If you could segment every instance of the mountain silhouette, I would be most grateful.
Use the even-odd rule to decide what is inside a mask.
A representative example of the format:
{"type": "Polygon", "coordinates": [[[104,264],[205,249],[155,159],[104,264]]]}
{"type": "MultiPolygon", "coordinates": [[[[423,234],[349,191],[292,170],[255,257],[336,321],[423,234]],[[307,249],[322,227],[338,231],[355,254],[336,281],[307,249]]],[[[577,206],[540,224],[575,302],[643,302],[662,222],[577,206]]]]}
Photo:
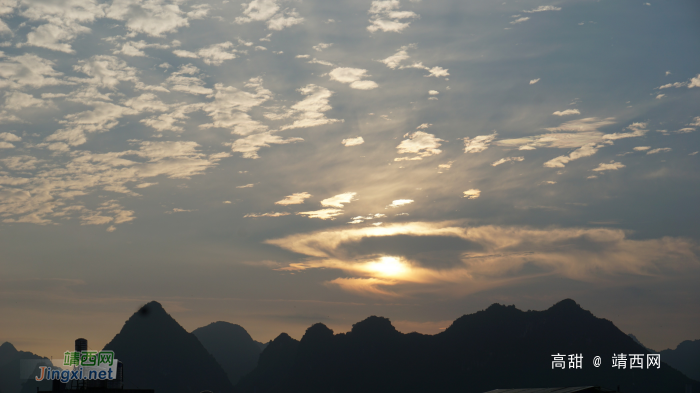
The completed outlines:
{"type": "Polygon", "coordinates": [[[0,347],[0,392],[7,393],[36,392],[37,386],[44,390],[50,389],[51,383],[46,381],[36,382],[28,375],[28,379],[22,380],[20,370],[29,366],[32,370],[21,370],[27,372],[31,375],[40,375],[32,373],[40,366],[52,366],[49,359],[34,354],[30,352],[18,351],[10,342],[5,342],[0,347]]]}
{"type": "Polygon", "coordinates": [[[651,353],[658,353],[658,352],[644,345],[637,337],[632,334],[628,334],[629,337],[632,338],[633,341],[646,349],[651,353]]]}
{"type": "Polygon", "coordinates": [[[172,318],[158,302],[152,301],[142,307],[127,320],[119,333],[103,349],[115,351],[115,357],[124,363],[124,387],[132,389],[152,389],[160,393],[194,393],[207,390],[217,393],[231,393],[233,387],[222,368],[193,334],[189,333],[172,318]]]}
{"type": "Polygon", "coordinates": [[[697,381],[700,381],[700,339],[692,341],[687,340],[680,343],[675,350],[667,349],[660,352],[662,358],[669,364],[689,377],[697,381]]]}
{"type": "Polygon", "coordinates": [[[197,329],[192,332],[207,350],[217,361],[223,368],[232,384],[236,384],[242,376],[250,372],[256,367],[260,353],[264,347],[264,344],[254,341],[245,329],[238,325],[226,322],[218,321],[197,329]]]}
{"type": "Polygon", "coordinates": [[[622,392],[684,392],[687,383],[700,392],[700,384],[688,378],[662,361],[660,368],[642,369],[616,369],[612,367],[613,354],[648,354],[647,350],[618,329],[610,321],[598,318],[568,298],[543,311],[522,311],[512,306],[495,304],[482,311],[458,318],[445,331],[435,335],[398,333],[387,318],[372,316],[352,326],[351,332],[336,334],[323,324],[315,324],[308,329],[299,342],[282,333],[261,353],[257,368],[242,378],[235,388],[242,393],[343,392],[433,392],[452,391],[480,393],[499,388],[524,388],[566,386],[589,386],[620,387],[622,392]],[[551,369],[554,354],[583,354],[582,369],[551,369]],[[593,356],[600,356],[603,364],[597,368],[593,365],[593,356]]]}

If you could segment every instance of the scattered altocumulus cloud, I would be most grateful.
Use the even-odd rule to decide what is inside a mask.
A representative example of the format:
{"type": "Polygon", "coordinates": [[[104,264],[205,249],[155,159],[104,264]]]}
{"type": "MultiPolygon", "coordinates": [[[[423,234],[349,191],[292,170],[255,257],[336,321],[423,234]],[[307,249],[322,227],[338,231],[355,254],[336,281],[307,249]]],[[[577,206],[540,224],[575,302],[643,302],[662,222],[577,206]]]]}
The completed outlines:
{"type": "Polygon", "coordinates": [[[465,137],[464,140],[465,146],[464,153],[477,153],[485,151],[489,146],[495,139],[497,135],[497,131],[493,131],[493,134],[487,135],[483,135],[477,136],[473,138],[465,137]]]}
{"type": "Polygon", "coordinates": [[[321,205],[325,207],[343,208],[345,203],[346,205],[355,199],[356,192],[349,192],[345,193],[339,194],[329,198],[325,199],[321,201],[321,205]]]}
{"type": "Polygon", "coordinates": [[[398,200],[394,200],[391,204],[386,207],[389,207],[394,208],[402,206],[413,203],[414,201],[415,200],[407,199],[399,199],[398,200]]]}
{"type": "Polygon", "coordinates": [[[469,199],[475,199],[479,197],[481,193],[482,192],[478,189],[470,189],[468,190],[463,192],[463,197],[469,199]]]}
{"type": "Polygon", "coordinates": [[[567,109],[563,111],[557,111],[553,112],[553,115],[560,116],[565,116],[572,115],[576,114],[576,115],[580,114],[580,111],[577,109],[567,109]]]}
{"type": "Polygon", "coordinates": [[[344,139],[342,140],[342,144],[347,147],[356,146],[360,145],[364,143],[364,139],[360,136],[361,137],[350,138],[344,139]]]}
{"type": "Polygon", "coordinates": [[[667,148],[659,148],[653,149],[648,151],[647,154],[655,154],[664,152],[668,152],[672,151],[672,148],[665,147],[667,148]]]}
{"type": "Polygon", "coordinates": [[[267,213],[258,214],[254,213],[250,213],[245,215],[244,218],[252,218],[271,217],[278,217],[287,216],[291,214],[287,212],[269,212],[267,213]]]}
{"type": "Polygon", "coordinates": [[[354,68],[338,67],[331,71],[329,74],[330,79],[336,81],[350,85],[351,88],[363,90],[369,90],[377,88],[379,86],[375,82],[367,80],[361,80],[367,76],[367,70],[354,68]]]}
{"type": "Polygon", "coordinates": [[[419,15],[411,11],[403,11],[399,10],[400,4],[399,0],[374,0],[371,4],[368,14],[370,14],[370,24],[366,29],[373,33],[378,31],[389,32],[400,32],[409,27],[411,19],[419,18],[419,15]]]}
{"type": "Polygon", "coordinates": [[[244,7],[243,16],[236,17],[235,22],[241,24],[253,22],[265,22],[269,29],[278,31],[304,22],[304,18],[299,15],[294,9],[281,9],[276,0],[252,0],[251,2],[241,5],[244,7]]]}
{"type": "Polygon", "coordinates": [[[286,196],[285,199],[275,202],[275,204],[282,205],[288,205],[303,204],[305,200],[311,197],[312,195],[307,192],[304,192],[300,193],[295,193],[291,195],[286,196]]]}
{"type": "Polygon", "coordinates": [[[618,170],[625,167],[625,165],[619,162],[611,161],[609,162],[611,163],[600,163],[598,167],[592,170],[600,172],[603,171],[618,170]]]}
{"type": "Polygon", "coordinates": [[[518,157],[508,157],[500,159],[496,161],[491,164],[493,166],[497,166],[507,162],[519,161],[523,161],[524,159],[523,155],[518,157]]]}
{"type": "Polygon", "coordinates": [[[394,159],[395,161],[414,160],[420,160],[423,158],[439,154],[442,152],[439,148],[444,140],[441,139],[432,134],[421,131],[416,131],[416,132],[404,135],[404,136],[409,138],[404,140],[397,146],[398,154],[416,154],[415,156],[409,157],[399,157],[394,159]]]}

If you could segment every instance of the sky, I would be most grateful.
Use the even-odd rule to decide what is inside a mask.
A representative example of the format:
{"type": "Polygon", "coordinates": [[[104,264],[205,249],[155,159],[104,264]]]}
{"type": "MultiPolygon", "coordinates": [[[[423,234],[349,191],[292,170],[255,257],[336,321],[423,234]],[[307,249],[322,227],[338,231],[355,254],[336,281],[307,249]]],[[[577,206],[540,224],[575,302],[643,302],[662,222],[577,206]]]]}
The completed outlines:
{"type": "Polygon", "coordinates": [[[78,337],[88,338],[91,348],[100,349],[120,330],[124,321],[144,303],[156,299],[188,331],[221,320],[242,325],[256,340],[266,342],[285,332],[298,339],[316,321],[342,333],[371,314],[388,317],[401,332],[439,333],[457,318],[499,303],[540,311],[567,297],[656,350],[673,348],[683,340],[700,339],[700,208],[700,4],[696,1],[542,0],[374,0],[350,1],[290,0],[215,1],[159,0],[0,0],[0,340],[44,356],[60,357],[78,337]]]}

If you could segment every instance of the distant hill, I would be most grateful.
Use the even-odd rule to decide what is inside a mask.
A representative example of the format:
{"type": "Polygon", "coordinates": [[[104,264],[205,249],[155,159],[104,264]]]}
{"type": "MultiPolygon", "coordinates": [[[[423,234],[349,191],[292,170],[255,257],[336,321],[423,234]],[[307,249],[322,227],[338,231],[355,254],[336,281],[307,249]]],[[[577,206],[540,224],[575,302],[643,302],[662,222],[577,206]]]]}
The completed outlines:
{"type": "Polygon", "coordinates": [[[444,392],[453,391],[479,393],[498,388],[552,387],[559,386],[602,386],[615,389],[619,385],[622,392],[652,393],[663,392],[684,392],[687,383],[696,391],[700,391],[700,383],[693,381],[663,362],[660,369],[615,369],[611,367],[613,353],[648,354],[647,350],[615,327],[611,321],[597,318],[568,298],[545,311],[521,311],[512,306],[494,304],[485,310],[459,318],[443,332],[432,336],[415,333],[404,334],[397,331],[387,318],[372,316],[354,325],[350,332],[337,334],[321,323],[311,326],[299,342],[282,333],[260,355],[257,368],[241,379],[236,389],[242,393],[382,392],[444,392]],[[552,370],[552,354],[582,353],[583,357],[582,369],[552,370]],[[601,356],[603,362],[599,369],[593,366],[593,356],[601,356]]]}
{"type": "Polygon", "coordinates": [[[651,353],[658,353],[658,352],[648,347],[647,347],[637,339],[637,337],[632,334],[628,334],[629,337],[632,338],[633,341],[646,349],[651,353]]]}
{"type": "Polygon", "coordinates": [[[124,380],[125,388],[155,389],[156,393],[195,393],[207,390],[217,393],[230,393],[234,389],[223,369],[193,334],[189,333],[168,314],[158,302],[153,301],[145,305],[128,319],[118,334],[103,349],[115,351],[115,357],[124,363],[124,380]]]}
{"type": "Polygon", "coordinates": [[[662,359],[675,368],[682,372],[687,376],[697,381],[700,381],[700,339],[695,341],[686,340],[679,344],[675,350],[671,349],[667,349],[660,352],[662,359]]]}
{"type": "Polygon", "coordinates": [[[246,330],[242,327],[238,325],[226,322],[219,321],[197,329],[192,332],[207,350],[217,361],[223,368],[232,384],[236,384],[242,376],[250,372],[256,367],[258,360],[260,354],[265,345],[253,340],[246,330]]]}
{"type": "Polygon", "coordinates": [[[50,389],[51,383],[46,381],[38,382],[30,379],[29,381],[20,379],[20,369],[23,361],[38,361],[35,368],[37,370],[39,365],[52,366],[49,359],[34,354],[30,352],[18,351],[10,342],[5,342],[0,347],[0,392],[6,393],[35,392],[38,385],[42,390],[50,389]]]}

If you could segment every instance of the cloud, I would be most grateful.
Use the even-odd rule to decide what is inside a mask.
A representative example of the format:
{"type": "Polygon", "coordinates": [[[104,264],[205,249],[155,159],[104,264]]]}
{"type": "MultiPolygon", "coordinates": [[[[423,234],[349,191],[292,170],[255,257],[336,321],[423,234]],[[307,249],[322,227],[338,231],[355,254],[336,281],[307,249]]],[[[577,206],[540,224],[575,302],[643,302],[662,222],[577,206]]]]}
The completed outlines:
{"type": "Polygon", "coordinates": [[[138,81],[137,76],[137,71],[134,67],[129,67],[126,62],[113,56],[103,55],[96,55],[86,60],[79,60],[77,65],[73,67],[76,70],[88,75],[92,79],[84,79],[80,81],[98,86],[113,89],[121,82],[130,81],[135,83],[138,81]]]}
{"type": "Polygon", "coordinates": [[[494,140],[497,136],[497,132],[493,130],[493,134],[487,135],[483,135],[477,136],[473,138],[465,137],[464,140],[465,146],[464,153],[477,153],[485,151],[494,140]]]}
{"type": "Polygon", "coordinates": [[[5,102],[3,110],[0,114],[1,119],[7,110],[16,111],[31,107],[44,107],[50,105],[50,102],[40,99],[38,99],[31,95],[17,91],[5,93],[5,102]]]}
{"type": "Polygon", "coordinates": [[[633,131],[629,133],[619,133],[607,134],[603,135],[603,140],[616,140],[625,138],[636,137],[644,136],[648,131],[646,128],[648,123],[638,122],[632,124],[625,128],[633,131]]]}
{"type": "Polygon", "coordinates": [[[517,161],[523,161],[524,159],[524,157],[520,156],[522,157],[509,157],[500,159],[492,164],[492,166],[497,166],[504,163],[508,162],[517,161]]]}
{"type": "Polygon", "coordinates": [[[243,186],[237,186],[236,188],[240,189],[245,188],[250,188],[254,187],[254,184],[250,183],[252,184],[241,185],[243,186]]]}
{"type": "Polygon", "coordinates": [[[401,199],[397,200],[393,200],[391,204],[387,206],[387,208],[389,207],[394,208],[402,206],[413,203],[414,201],[415,200],[405,199],[401,199]]]}
{"type": "Polygon", "coordinates": [[[615,123],[615,118],[611,117],[603,119],[595,117],[586,118],[574,120],[563,123],[556,127],[546,128],[546,130],[551,131],[570,131],[583,132],[596,131],[600,128],[605,126],[610,125],[615,123]]]}
{"type": "Polygon", "coordinates": [[[192,11],[187,12],[187,17],[193,19],[202,19],[207,16],[210,10],[211,6],[207,4],[200,4],[192,6],[192,11]]]}
{"type": "Polygon", "coordinates": [[[27,42],[18,46],[30,45],[68,53],[75,53],[70,44],[78,35],[91,32],[90,28],[79,23],[91,23],[104,16],[104,6],[92,0],[74,0],[60,3],[37,0],[24,0],[22,4],[23,10],[19,13],[33,22],[48,22],[35,27],[27,35],[27,42]]]}
{"type": "Polygon", "coordinates": [[[691,79],[688,84],[688,88],[700,87],[700,74],[699,74],[695,77],[691,78],[691,79]]]}
{"type": "Polygon", "coordinates": [[[374,33],[380,30],[384,32],[395,32],[399,33],[410,26],[410,21],[404,22],[405,19],[415,19],[421,16],[411,11],[399,11],[400,4],[399,0],[373,0],[367,14],[371,14],[370,25],[366,27],[368,31],[374,33]]]}
{"type": "Polygon", "coordinates": [[[548,11],[560,11],[562,7],[550,6],[552,5],[548,5],[546,6],[540,6],[534,9],[530,10],[525,10],[522,12],[529,13],[534,13],[548,11]]]}
{"type": "Polygon", "coordinates": [[[411,222],[376,226],[342,228],[295,234],[282,238],[267,240],[266,243],[309,257],[306,261],[293,263],[282,269],[289,271],[312,269],[333,269],[346,276],[330,280],[327,284],[363,295],[400,297],[428,291],[461,296],[511,283],[515,280],[525,280],[545,273],[585,282],[597,282],[606,277],[619,279],[621,274],[644,275],[657,275],[666,272],[693,269],[700,261],[694,251],[696,244],[688,239],[668,237],[657,239],[635,240],[627,238],[624,230],[600,228],[554,228],[540,229],[523,226],[463,226],[456,222],[411,222]],[[348,246],[361,243],[365,239],[374,239],[373,244],[381,245],[392,238],[408,236],[415,238],[428,237],[457,238],[475,246],[466,246],[453,266],[441,268],[413,259],[413,255],[394,255],[378,252],[366,256],[346,252],[348,246]],[[525,267],[535,265],[539,273],[529,273],[525,267]]]}
{"type": "Polygon", "coordinates": [[[293,9],[292,10],[286,9],[282,11],[276,0],[253,0],[249,3],[241,5],[244,7],[243,16],[236,17],[235,22],[241,24],[257,21],[261,22],[266,20],[266,24],[269,29],[278,31],[288,27],[303,23],[304,19],[293,9]]]}
{"type": "Polygon", "coordinates": [[[694,118],[692,123],[691,123],[687,125],[695,127],[700,127],[700,116],[694,118]]]}
{"type": "Polygon", "coordinates": [[[439,93],[439,91],[433,90],[429,90],[429,95],[438,95],[439,93]]]}
{"type": "Polygon", "coordinates": [[[600,172],[601,171],[618,170],[625,167],[622,163],[613,161],[610,161],[610,163],[600,163],[598,167],[594,169],[592,170],[600,172]]]}
{"type": "Polygon", "coordinates": [[[226,50],[234,47],[233,43],[229,41],[208,46],[199,50],[195,53],[184,50],[174,50],[173,52],[176,56],[186,58],[201,58],[206,64],[218,66],[224,63],[224,61],[234,59],[236,58],[235,49],[231,51],[226,51],[226,50]]]}
{"type": "MultiPolygon", "coordinates": [[[[142,49],[153,47],[155,48],[164,49],[170,48],[170,46],[156,43],[150,44],[146,43],[143,39],[139,41],[129,41],[122,44],[121,49],[112,51],[115,54],[121,54],[133,57],[147,57],[146,53],[142,49]]],[[[196,55],[193,56],[196,57],[196,55]]]]}
{"type": "MultiPolygon", "coordinates": [[[[601,147],[597,144],[612,144],[614,140],[618,139],[643,136],[647,132],[646,123],[634,123],[624,129],[630,129],[633,132],[623,133],[604,134],[597,129],[614,123],[614,118],[610,118],[602,119],[593,117],[591,118],[579,119],[563,123],[557,127],[545,128],[553,133],[520,138],[499,140],[495,142],[497,145],[507,147],[519,147],[519,150],[533,150],[538,147],[557,148],[582,148],[587,145],[590,146],[583,150],[590,151],[592,145],[596,150],[601,147]],[[554,131],[574,131],[573,133],[555,132],[554,131]]],[[[555,159],[558,161],[564,158],[560,158],[555,159]]],[[[561,160],[560,164],[565,162],[561,160]]]]}
{"type": "Polygon", "coordinates": [[[60,165],[42,165],[42,161],[30,156],[16,156],[3,159],[3,163],[11,171],[37,170],[28,181],[18,185],[12,190],[0,188],[5,195],[0,198],[0,215],[5,215],[5,222],[25,222],[45,225],[52,223],[53,218],[70,218],[72,214],[80,213],[84,222],[94,224],[99,222],[117,224],[133,220],[133,212],[125,210],[114,203],[104,203],[94,210],[89,210],[75,200],[76,197],[101,191],[114,192],[124,195],[138,195],[127,187],[128,183],[142,184],[143,180],[161,176],[176,179],[185,179],[204,173],[207,169],[217,165],[215,160],[210,160],[198,151],[199,146],[196,142],[186,141],[172,141],[158,142],[144,141],[138,143],[138,149],[117,152],[95,153],[78,150],[67,156],[68,160],[60,165]],[[109,221],[103,217],[113,217],[109,221]]]}
{"type": "Polygon", "coordinates": [[[7,142],[18,142],[22,140],[22,138],[14,134],[7,132],[3,132],[1,133],[0,134],[0,139],[7,142]]]}
{"type": "Polygon", "coordinates": [[[424,77],[446,77],[450,75],[447,69],[437,66],[431,68],[423,65],[422,62],[418,62],[411,65],[399,67],[402,69],[407,68],[414,68],[421,69],[429,71],[429,74],[424,77]]]}
{"type": "MultiPolygon", "coordinates": [[[[455,161],[449,161],[448,163],[444,164],[439,164],[438,167],[439,170],[449,170],[455,161]]],[[[437,173],[441,173],[443,172],[439,172],[437,173]]]]}
{"type": "Polygon", "coordinates": [[[199,95],[210,94],[214,92],[212,89],[204,87],[204,82],[199,77],[193,76],[185,76],[188,75],[195,75],[199,73],[199,69],[191,64],[179,66],[178,71],[174,72],[166,79],[166,83],[170,84],[172,90],[184,92],[191,94],[195,94],[199,95]]]}
{"type": "Polygon", "coordinates": [[[4,21],[0,20],[0,35],[3,35],[8,34],[12,35],[12,31],[9,27],[4,21]]]}
{"type": "Polygon", "coordinates": [[[469,199],[476,199],[480,196],[481,192],[479,189],[470,189],[468,190],[463,192],[464,196],[462,197],[469,199]]]}
{"type": "Polygon", "coordinates": [[[563,111],[556,111],[552,114],[554,115],[559,116],[565,116],[569,115],[580,114],[580,111],[577,109],[567,109],[563,111]]]}
{"type": "Polygon", "coordinates": [[[212,123],[205,123],[198,126],[201,128],[224,128],[229,129],[232,134],[241,135],[249,135],[253,133],[267,131],[268,127],[257,121],[252,119],[248,112],[253,108],[260,105],[271,98],[272,92],[262,86],[262,78],[251,78],[245,85],[246,88],[253,90],[253,92],[249,92],[219,83],[215,85],[214,101],[201,105],[202,110],[206,112],[212,119],[212,123]]]}
{"type": "Polygon", "coordinates": [[[360,136],[360,137],[344,139],[342,140],[342,144],[347,147],[356,146],[360,145],[364,143],[364,139],[360,136]]]}
{"type": "Polygon", "coordinates": [[[332,108],[329,104],[329,100],[333,93],[332,91],[324,87],[319,86],[310,84],[297,90],[302,94],[307,96],[306,98],[292,106],[290,110],[282,117],[295,117],[294,123],[281,126],[280,130],[312,127],[344,121],[343,120],[327,118],[324,113],[332,108]]]}
{"type": "Polygon", "coordinates": [[[330,43],[320,43],[312,47],[314,50],[318,51],[322,51],[332,46],[334,44],[330,43]]]}
{"type": "Polygon", "coordinates": [[[105,132],[115,127],[119,123],[119,119],[123,116],[137,114],[138,112],[132,108],[113,104],[108,102],[101,102],[97,101],[92,104],[94,109],[82,112],[66,115],[63,124],[65,126],[44,139],[48,142],[64,142],[72,146],[76,146],[81,145],[87,142],[87,138],[86,134],[90,133],[105,132]]]}
{"type": "Polygon", "coordinates": [[[60,85],[70,83],[57,78],[63,75],[62,73],[54,70],[53,67],[55,63],[33,54],[23,54],[23,55],[12,57],[8,57],[0,61],[0,88],[17,89],[26,86],[37,88],[48,86],[60,85]]]}
{"type": "MultiPolygon", "coordinates": [[[[386,217],[386,215],[381,213],[378,213],[374,214],[370,214],[367,216],[360,216],[352,217],[351,220],[353,220],[347,223],[351,224],[356,224],[361,223],[367,220],[372,220],[376,218],[379,218],[386,217]]],[[[379,223],[374,223],[373,225],[379,224],[383,224],[381,222],[379,223]]]]}
{"type": "Polygon", "coordinates": [[[540,80],[540,78],[538,78],[536,79],[530,80],[529,83],[530,85],[538,83],[540,80]]]}
{"type": "Polygon", "coordinates": [[[334,64],[330,62],[316,59],[317,58],[314,58],[307,63],[312,64],[319,64],[327,66],[334,66],[334,64]]]}
{"type": "MultiPolygon", "coordinates": [[[[417,131],[413,133],[404,135],[410,138],[404,140],[397,146],[398,154],[416,154],[418,155],[409,159],[414,159],[419,160],[426,157],[439,154],[442,152],[439,148],[444,140],[438,138],[431,134],[421,131],[417,131]]],[[[396,158],[395,161],[405,160],[407,158],[396,158]]]]}
{"type": "Polygon", "coordinates": [[[546,167],[553,168],[557,167],[561,168],[565,167],[565,164],[577,159],[594,155],[598,151],[599,147],[594,143],[590,143],[583,146],[569,154],[569,155],[557,157],[548,161],[543,164],[546,167]]]}
{"type": "Polygon", "coordinates": [[[684,82],[680,82],[670,83],[663,85],[655,89],[679,88],[688,86],[687,87],[689,88],[700,87],[700,74],[696,75],[698,76],[693,77],[688,81],[684,82]]]}
{"type": "Polygon", "coordinates": [[[287,216],[291,214],[287,212],[269,212],[267,213],[260,214],[250,213],[245,215],[244,218],[252,218],[271,217],[276,217],[287,216]]]}
{"type": "Polygon", "coordinates": [[[124,22],[127,29],[134,33],[142,33],[154,37],[161,37],[168,33],[176,32],[180,27],[189,26],[187,18],[183,11],[181,11],[178,5],[162,0],[148,0],[144,1],[136,0],[118,0],[113,2],[110,6],[106,8],[106,17],[124,22]]]}
{"type": "Polygon", "coordinates": [[[379,87],[374,81],[360,80],[366,77],[367,70],[354,68],[338,67],[333,70],[329,73],[330,79],[336,81],[343,83],[350,84],[350,87],[355,89],[368,90],[379,87]]]}
{"type": "Polygon", "coordinates": [[[303,141],[303,138],[294,137],[285,139],[277,135],[272,135],[269,131],[246,136],[245,138],[241,138],[230,144],[233,152],[240,152],[244,158],[259,159],[258,151],[263,147],[270,147],[271,144],[287,144],[299,141],[303,141]]]}
{"type": "Polygon", "coordinates": [[[334,220],[337,216],[341,215],[343,211],[340,209],[336,209],[331,208],[327,209],[323,209],[314,211],[300,212],[295,214],[299,215],[303,215],[309,218],[318,218],[324,220],[334,220]]]}
{"type": "Polygon", "coordinates": [[[414,45],[407,45],[401,47],[395,54],[388,57],[382,60],[378,60],[391,69],[397,69],[402,61],[409,59],[409,56],[407,52],[408,49],[416,46],[414,45]]]}
{"type": "Polygon", "coordinates": [[[285,199],[275,202],[275,204],[287,206],[288,205],[304,204],[305,200],[313,196],[307,192],[303,192],[301,193],[295,193],[291,195],[286,196],[285,199]]]}
{"type": "Polygon", "coordinates": [[[684,127],[686,128],[682,128],[674,132],[675,133],[687,133],[694,132],[696,129],[692,127],[684,127]]]}
{"type": "Polygon", "coordinates": [[[346,193],[339,194],[329,198],[325,199],[321,201],[321,205],[325,207],[343,208],[345,204],[350,203],[354,198],[357,193],[355,192],[348,192],[346,193]]]}
{"type": "Polygon", "coordinates": [[[514,24],[513,25],[521,23],[530,19],[530,17],[520,17],[510,22],[510,24],[514,24]]]}
{"type": "Polygon", "coordinates": [[[648,146],[640,146],[632,148],[634,149],[632,150],[636,151],[645,151],[650,149],[652,147],[648,146]]]}
{"type": "Polygon", "coordinates": [[[425,70],[430,73],[424,77],[446,77],[450,75],[449,70],[438,66],[430,67],[423,65],[422,62],[415,62],[410,65],[401,65],[402,61],[409,59],[408,50],[416,47],[416,44],[410,44],[401,47],[395,54],[379,61],[383,63],[388,67],[392,69],[407,69],[412,68],[425,70]]]}
{"type": "Polygon", "coordinates": [[[656,89],[678,88],[683,87],[688,85],[688,82],[676,82],[674,83],[669,83],[661,86],[656,89]]]}
{"type": "Polygon", "coordinates": [[[663,152],[669,152],[673,150],[670,148],[657,148],[655,149],[650,150],[646,153],[649,155],[650,154],[655,154],[663,152]]]}

